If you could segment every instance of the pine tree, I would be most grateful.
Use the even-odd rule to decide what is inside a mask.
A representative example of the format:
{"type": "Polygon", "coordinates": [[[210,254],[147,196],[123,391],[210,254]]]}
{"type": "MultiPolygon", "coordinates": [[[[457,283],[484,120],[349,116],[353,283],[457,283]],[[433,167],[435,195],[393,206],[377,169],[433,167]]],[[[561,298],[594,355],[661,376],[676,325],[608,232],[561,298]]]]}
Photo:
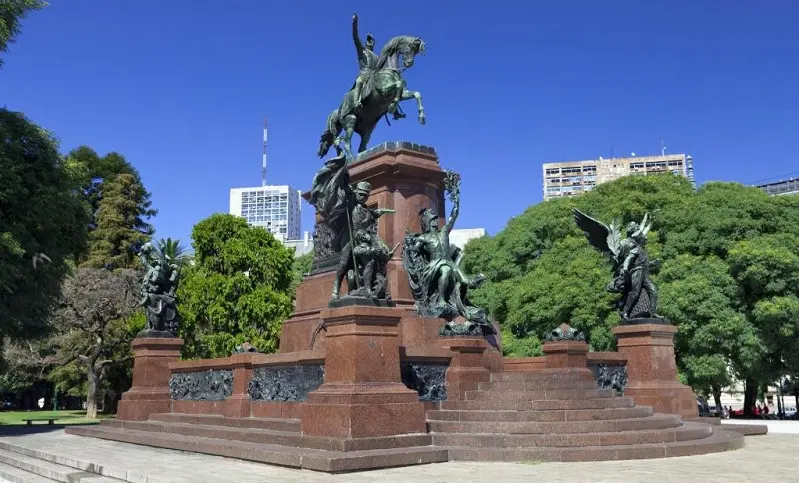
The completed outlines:
{"type": "Polygon", "coordinates": [[[131,174],[124,173],[118,175],[112,180],[106,180],[103,186],[97,212],[95,218],[95,227],[89,234],[89,257],[81,266],[96,268],[138,268],[136,256],[139,247],[150,239],[155,229],[143,219],[147,214],[143,207],[147,193],[138,178],[131,174]]]}
{"type": "MultiPolygon", "coordinates": [[[[96,229],[98,223],[97,216],[105,183],[112,181],[120,174],[128,174],[133,176],[138,183],[142,184],[141,179],[136,169],[119,153],[111,152],[101,157],[91,148],[87,146],[81,146],[67,153],[65,164],[71,167],[83,198],[90,206],[92,217],[89,227],[90,232],[96,229]]],[[[143,189],[137,195],[139,201],[138,205],[140,214],[135,228],[144,233],[151,230],[145,220],[157,214],[157,210],[151,209],[150,193],[143,189]]],[[[84,265],[88,255],[88,251],[75,253],[75,257],[79,264],[84,265]]]]}

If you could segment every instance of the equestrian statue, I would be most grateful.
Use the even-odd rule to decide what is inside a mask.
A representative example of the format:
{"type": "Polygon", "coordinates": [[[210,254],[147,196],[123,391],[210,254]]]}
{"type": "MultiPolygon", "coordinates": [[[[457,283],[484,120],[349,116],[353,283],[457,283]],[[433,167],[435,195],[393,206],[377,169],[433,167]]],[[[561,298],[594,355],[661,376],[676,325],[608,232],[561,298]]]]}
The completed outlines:
{"type": "Polygon", "coordinates": [[[425,124],[425,117],[421,93],[407,89],[405,80],[402,75],[403,71],[413,66],[416,55],[425,53],[425,44],[421,38],[412,36],[399,36],[389,39],[378,56],[374,51],[375,38],[369,33],[366,38],[366,45],[362,44],[358,30],[358,18],[356,13],[352,20],[352,34],[360,69],[359,73],[350,91],[346,94],[339,107],[331,112],[327,119],[327,126],[321,136],[318,156],[323,159],[334,145],[338,154],[345,153],[349,158],[353,157],[351,143],[353,133],[357,133],[360,137],[359,153],[365,151],[375,126],[381,117],[391,114],[395,120],[405,117],[399,102],[415,98],[417,102],[419,123],[425,124]]]}

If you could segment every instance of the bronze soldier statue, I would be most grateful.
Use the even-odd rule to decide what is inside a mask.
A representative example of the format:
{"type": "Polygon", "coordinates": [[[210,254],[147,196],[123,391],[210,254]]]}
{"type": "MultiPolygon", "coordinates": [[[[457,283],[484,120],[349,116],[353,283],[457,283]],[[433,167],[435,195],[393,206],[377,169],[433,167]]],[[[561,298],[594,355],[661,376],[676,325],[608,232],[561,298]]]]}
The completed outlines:
{"type": "Polygon", "coordinates": [[[349,190],[349,203],[347,208],[351,230],[351,239],[341,249],[338,267],[336,273],[336,278],[331,295],[332,300],[339,298],[341,283],[351,269],[356,286],[349,285],[349,295],[356,291],[360,294],[371,297],[375,296],[374,287],[375,271],[380,269],[375,265],[387,263],[389,256],[389,250],[377,234],[377,222],[382,215],[396,212],[390,209],[373,209],[366,206],[366,201],[371,191],[371,184],[363,180],[349,190]],[[357,248],[356,253],[352,252],[354,244],[357,248]],[[364,273],[368,266],[368,273],[364,273]]]}

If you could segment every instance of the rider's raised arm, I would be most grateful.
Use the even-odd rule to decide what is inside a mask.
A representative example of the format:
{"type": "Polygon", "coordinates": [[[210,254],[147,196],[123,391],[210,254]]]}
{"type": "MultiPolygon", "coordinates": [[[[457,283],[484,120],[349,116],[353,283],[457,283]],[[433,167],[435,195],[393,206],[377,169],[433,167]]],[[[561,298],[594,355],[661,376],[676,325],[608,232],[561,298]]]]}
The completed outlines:
{"type": "Polygon", "coordinates": [[[354,14],[352,20],[352,30],[353,40],[356,50],[357,56],[359,63],[362,63],[364,55],[363,53],[364,47],[359,37],[358,26],[358,19],[357,14],[354,14]]]}

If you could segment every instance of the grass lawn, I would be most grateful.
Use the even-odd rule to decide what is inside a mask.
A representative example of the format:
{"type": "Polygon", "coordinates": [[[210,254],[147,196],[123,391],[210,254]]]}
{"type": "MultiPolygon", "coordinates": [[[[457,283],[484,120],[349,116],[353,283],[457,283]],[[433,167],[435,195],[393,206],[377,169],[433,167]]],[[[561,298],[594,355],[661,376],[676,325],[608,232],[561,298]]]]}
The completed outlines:
{"type": "Polygon", "coordinates": [[[48,425],[47,419],[51,418],[55,419],[54,424],[70,425],[83,424],[95,424],[99,422],[99,419],[107,419],[115,417],[114,415],[98,415],[98,419],[92,420],[85,418],[85,410],[62,410],[60,411],[0,411],[0,425],[26,425],[25,419],[34,419],[33,425],[48,425]]]}

